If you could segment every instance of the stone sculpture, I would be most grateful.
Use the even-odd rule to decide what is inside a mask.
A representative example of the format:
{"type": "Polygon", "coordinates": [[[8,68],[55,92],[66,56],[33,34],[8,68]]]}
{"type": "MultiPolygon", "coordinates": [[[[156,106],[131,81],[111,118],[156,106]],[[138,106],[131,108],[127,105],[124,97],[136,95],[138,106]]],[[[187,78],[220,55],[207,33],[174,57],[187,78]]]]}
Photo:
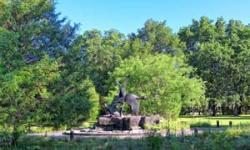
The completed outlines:
{"type": "Polygon", "coordinates": [[[126,81],[125,84],[120,84],[118,80],[117,83],[119,87],[119,94],[115,96],[112,102],[108,107],[107,109],[110,114],[113,115],[117,115],[119,113],[121,117],[122,113],[122,106],[124,102],[128,104],[131,108],[133,116],[134,115],[138,115],[139,111],[139,102],[138,100],[147,98],[145,97],[147,96],[138,96],[132,93],[130,93],[126,94],[126,81]]]}

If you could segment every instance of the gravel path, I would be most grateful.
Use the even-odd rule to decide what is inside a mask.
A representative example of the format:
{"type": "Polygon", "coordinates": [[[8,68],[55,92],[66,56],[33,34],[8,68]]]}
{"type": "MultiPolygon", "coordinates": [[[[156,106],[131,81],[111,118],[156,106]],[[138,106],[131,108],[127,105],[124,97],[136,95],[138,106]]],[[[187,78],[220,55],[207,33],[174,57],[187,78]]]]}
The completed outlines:
{"type": "MultiPolygon", "coordinates": [[[[110,132],[112,131],[105,131],[109,133],[106,135],[102,134],[104,133],[99,132],[101,134],[96,134],[97,132],[81,132],[80,130],[74,130],[74,138],[86,138],[93,137],[98,138],[96,137],[105,138],[109,137],[116,138],[140,138],[148,136],[149,135],[143,135],[139,133],[137,134],[133,134],[137,132],[136,131],[132,133],[127,131],[126,131],[122,134],[117,134],[118,131],[110,132]],[[81,134],[82,133],[82,136],[81,134]]],[[[27,135],[30,136],[36,136],[53,138],[60,139],[68,139],[70,138],[69,131],[55,131],[57,132],[41,133],[31,133],[27,135]],[[64,134],[65,133],[67,134],[64,134]]],[[[195,133],[194,129],[187,129],[185,130],[173,132],[171,130],[170,134],[173,135],[180,136],[184,135],[187,136],[194,135],[195,133]]],[[[210,132],[221,132],[225,130],[222,128],[197,128],[197,133],[200,134],[204,133],[205,132],[209,132],[210,129],[210,132]]],[[[162,131],[157,133],[162,136],[166,136],[167,135],[167,131],[162,131]]]]}

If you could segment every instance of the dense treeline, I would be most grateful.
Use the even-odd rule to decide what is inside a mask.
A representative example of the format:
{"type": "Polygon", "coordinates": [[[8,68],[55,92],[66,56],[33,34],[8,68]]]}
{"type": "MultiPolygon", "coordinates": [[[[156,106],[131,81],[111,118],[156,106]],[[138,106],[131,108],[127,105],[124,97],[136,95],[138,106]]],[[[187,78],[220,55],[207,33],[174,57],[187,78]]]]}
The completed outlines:
{"type": "Polygon", "coordinates": [[[185,42],[186,46],[185,52],[188,59],[189,64],[197,69],[196,74],[202,78],[206,83],[206,95],[209,105],[215,116],[217,111],[221,111],[224,114],[232,114],[237,115],[245,111],[249,110],[250,94],[250,48],[250,25],[245,25],[241,22],[236,20],[231,20],[227,23],[220,17],[215,23],[211,20],[203,16],[199,21],[194,20],[190,26],[181,29],[178,34],[181,41],[185,42]]]}
{"type": "Polygon", "coordinates": [[[78,28],[77,24],[73,25],[64,18],[59,20],[59,15],[55,11],[55,3],[50,0],[0,0],[0,121],[2,126],[9,127],[11,132],[15,135],[30,125],[40,125],[58,127],[62,125],[73,126],[78,125],[84,121],[94,121],[99,114],[105,112],[105,107],[112,99],[117,90],[115,84],[115,80],[128,81],[127,87],[128,91],[137,93],[141,95],[147,95],[147,100],[141,102],[141,114],[153,114],[157,113],[167,118],[176,118],[180,113],[185,114],[193,112],[216,115],[217,113],[238,115],[244,113],[248,113],[250,106],[250,27],[237,20],[224,21],[223,18],[219,18],[214,22],[205,16],[198,20],[193,20],[192,24],[179,30],[178,34],[174,34],[165,23],[152,20],[146,21],[143,27],[136,32],[126,36],[115,30],[110,30],[103,33],[98,30],[85,31],[82,35],[75,34],[78,28]]]}

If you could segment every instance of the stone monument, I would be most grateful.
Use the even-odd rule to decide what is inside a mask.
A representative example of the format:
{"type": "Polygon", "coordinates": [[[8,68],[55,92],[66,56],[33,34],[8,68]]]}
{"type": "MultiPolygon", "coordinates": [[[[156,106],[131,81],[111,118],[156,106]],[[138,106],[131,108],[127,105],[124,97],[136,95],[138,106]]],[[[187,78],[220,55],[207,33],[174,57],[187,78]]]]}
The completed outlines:
{"type": "Polygon", "coordinates": [[[130,93],[126,93],[126,83],[124,84],[120,84],[117,80],[117,83],[119,87],[119,92],[114,98],[111,104],[106,108],[107,110],[107,114],[99,116],[98,119],[97,123],[95,124],[93,128],[83,129],[77,129],[69,131],[67,131],[63,134],[69,135],[73,135],[71,136],[78,135],[92,137],[105,137],[109,136],[114,137],[114,136],[123,137],[143,137],[152,135],[152,131],[150,130],[145,130],[145,126],[148,125],[152,125],[159,124],[160,122],[160,116],[156,115],[157,116],[143,116],[139,115],[139,104],[140,100],[148,98],[145,96],[138,96],[134,94],[130,93]],[[131,108],[131,113],[127,115],[123,115],[122,104],[127,103],[131,108]]]}
{"type": "Polygon", "coordinates": [[[119,94],[115,96],[112,102],[107,108],[108,114],[101,116],[99,116],[98,121],[96,127],[107,131],[118,130],[127,130],[140,129],[144,129],[146,124],[147,125],[151,125],[158,124],[160,123],[160,117],[158,116],[143,116],[139,115],[139,101],[143,99],[146,99],[146,96],[138,96],[132,93],[126,93],[126,83],[124,84],[120,84],[117,80],[117,83],[119,87],[119,94]],[[126,103],[131,107],[131,115],[123,115],[122,112],[122,106],[125,102],[126,103]]]}

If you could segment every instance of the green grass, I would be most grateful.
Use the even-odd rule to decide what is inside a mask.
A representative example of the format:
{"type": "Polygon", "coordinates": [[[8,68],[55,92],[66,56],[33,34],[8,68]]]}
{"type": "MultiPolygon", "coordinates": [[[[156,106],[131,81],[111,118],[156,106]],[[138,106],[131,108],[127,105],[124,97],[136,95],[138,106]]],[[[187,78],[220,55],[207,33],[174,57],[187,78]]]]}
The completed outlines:
{"type": "Polygon", "coordinates": [[[169,129],[172,131],[181,131],[179,130],[184,129],[197,128],[195,127],[202,128],[216,128],[217,126],[217,121],[219,121],[220,127],[220,128],[224,128],[224,129],[229,127],[229,123],[231,120],[232,124],[232,127],[239,127],[243,126],[243,127],[247,126],[250,127],[250,115],[245,115],[237,117],[233,116],[220,116],[216,117],[206,116],[180,116],[178,119],[174,120],[168,120],[162,119],[160,125],[148,126],[145,127],[149,129],[160,130],[165,129],[169,129]]]}
{"type": "Polygon", "coordinates": [[[197,116],[195,117],[185,116],[181,116],[178,120],[181,122],[186,122],[184,123],[189,124],[190,127],[216,127],[217,121],[219,121],[220,126],[223,127],[229,127],[229,121],[232,121],[232,125],[233,127],[244,126],[250,126],[250,115],[244,115],[242,116],[237,116],[239,117],[231,116],[221,116],[215,117],[205,116],[201,117],[197,116]]]}
{"type": "Polygon", "coordinates": [[[70,149],[79,150],[133,150],[163,150],[167,149],[180,150],[185,150],[189,149],[196,150],[218,150],[222,149],[231,150],[239,150],[250,149],[250,130],[246,128],[236,132],[234,128],[232,128],[222,133],[206,133],[202,135],[195,136],[177,137],[176,136],[164,137],[155,136],[139,139],[126,139],[104,138],[91,138],[77,139],[73,141],[64,140],[47,138],[43,137],[23,137],[19,140],[19,144],[16,146],[5,146],[0,147],[0,149],[7,150],[72,150],[70,149]],[[248,133],[246,133],[245,129],[246,129],[248,133]]]}

